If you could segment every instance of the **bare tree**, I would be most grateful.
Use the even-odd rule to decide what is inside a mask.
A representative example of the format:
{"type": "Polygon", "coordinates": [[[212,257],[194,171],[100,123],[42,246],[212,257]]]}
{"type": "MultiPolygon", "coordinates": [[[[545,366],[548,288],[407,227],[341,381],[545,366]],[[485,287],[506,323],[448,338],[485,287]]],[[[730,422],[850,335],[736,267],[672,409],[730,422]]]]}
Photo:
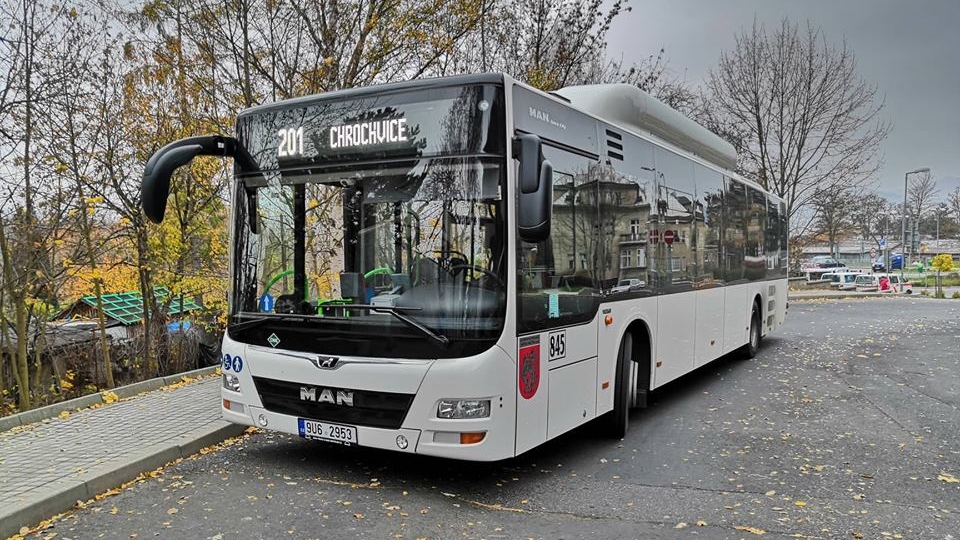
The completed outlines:
{"type": "Polygon", "coordinates": [[[855,199],[851,189],[843,186],[831,186],[831,187],[818,190],[812,204],[815,212],[814,223],[816,234],[826,236],[831,255],[837,255],[838,240],[853,224],[852,215],[855,199]]]}
{"type": "Polygon", "coordinates": [[[918,221],[924,214],[932,208],[934,204],[934,200],[938,193],[936,182],[929,171],[913,175],[908,178],[907,191],[907,217],[918,221]]]}
{"type": "Polygon", "coordinates": [[[656,54],[652,54],[628,66],[621,60],[609,60],[601,58],[595,69],[596,73],[591,76],[592,82],[601,83],[623,83],[630,84],[648,93],[671,107],[691,116],[698,106],[697,95],[684,79],[672,72],[665,57],[666,50],[661,48],[656,54]]]}
{"type": "Polygon", "coordinates": [[[870,238],[875,246],[880,249],[880,240],[886,237],[895,229],[899,230],[899,221],[894,221],[894,215],[890,204],[886,199],[875,193],[865,193],[853,199],[850,209],[850,219],[854,231],[860,234],[862,238],[870,238]]]}
{"type": "Polygon", "coordinates": [[[617,75],[643,78],[617,64],[609,65],[605,57],[607,34],[614,19],[620,14],[630,9],[624,0],[616,0],[608,6],[600,0],[520,0],[516,1],[496,0],[481,1],[483,20],[445,60],[440,71],[445,74],[481,71],[502,71],[543,90],[551,91],[570,85],[603,82],[604,77],[617,75]]]}
{"type": "Polygon", "coordinates": [[[10,357],[18,389],[18,404],[23,411],[33,406],[32,390],[41,384],[40,355],[42,340],[30,352],[31,331],[46,314],[42,313],[48,304],[55,301],[52,288],[54,270],[51,243],[53,230],[62,213],[63,194],[58,183],[51,180],[51,171],[44,152],[47,134],[41,127],[58,83],[71,76],[60,63],[51,60],[51,51],[57,50],[76,22],[76,10],[38,0],[13,0],[0,3],[0,15],[4,21],[3,36],[0,40],[0,70],[7,71],[0,94],[0,182],[3,200],[0,204],[0,255],[3,262],[0,315],[4,344],[10,357]]]}
{"type": "Polygon", "coordinates": [[[957,187],[949,194],[948,199],[948,206],[950,211],[953,215],[954,219],[958,222],[960,222],[960,187],[957,187]]]}
{"type": "Polygon", "coordinates": [[[789,216],[793,218],[816,201],[817,194],[843,186],[854,188],[864,185],[879,166],[879,144],[889,132],[889,126],[878,118],[883,104],[876,101],[876,90],[857,77],[855,56],[844,41],[839,47],[829,45],[820,30],[809,25],[804,29],[785,19],[771,34],[759,23],[737,36],[734,49],[721,54],[718,67],[709,73],[706,83],[706,96],[712,108],[714,123],[733,126],[719,131],[720,135],[743,134],[744,138],[734,137],[731,141],[739,151],[743,172],[786,201],[789,216]]]}

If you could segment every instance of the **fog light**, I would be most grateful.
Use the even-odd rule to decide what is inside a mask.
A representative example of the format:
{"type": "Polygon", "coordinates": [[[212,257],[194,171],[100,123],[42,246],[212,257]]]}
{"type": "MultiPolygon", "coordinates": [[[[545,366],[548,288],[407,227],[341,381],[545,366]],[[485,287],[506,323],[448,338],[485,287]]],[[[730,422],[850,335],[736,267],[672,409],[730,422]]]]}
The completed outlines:
{"type": "Polygon", "coordinates": [[[396,439],[396,443],[398,447],[402,450],[406,449],[407,448],[409,443],[408,442],[407,438],[403,435],[398,435],[396,439]]]}
{"type": "Polygon", "coordinates": [[[267,427],[268,423],[268,420],[266,416],[262,414],[261,413],[258,417],[258,424],[262,427],[267,427]]]}
{"type": "Polygon", "coordinates": [[[225,373],[222,375],[223,379],[223,388],[237,392],[241,391],[240,390],[240,384],[239,377],[235,375],[225,373]]]}
{"type": "Polygon", "coordinates": [[[490,400],[461,400],[445,399],[439,401],[437,411],[437,417],[445,419],[466,419],[485,418],[490,416],[490,400]]]}

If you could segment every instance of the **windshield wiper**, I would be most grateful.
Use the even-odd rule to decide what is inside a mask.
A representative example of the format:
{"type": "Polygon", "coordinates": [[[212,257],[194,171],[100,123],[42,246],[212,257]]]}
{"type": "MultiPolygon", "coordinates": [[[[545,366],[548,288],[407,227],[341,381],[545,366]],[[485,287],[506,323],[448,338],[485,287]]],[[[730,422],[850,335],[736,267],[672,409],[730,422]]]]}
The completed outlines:
{"type": "Polygon", "coordinates": [[[416,311],[422,309],[413,307],[403,307],[384,305],[362,304],[348,304],[344,305],[337,305],[336,308],[359,309],[367,309],[376,312],[386,312],[412,328],[414,328],[435,341],[443,347],[449,346],[450,340],[444,335],[438,333],[414,319],[401,312],[406,311],[416,311]]]}
{"type": "Polygon", "coordinates": [[[302,321],[323,318],[318,316],[312,315],[286,314],[262,313],[251,319],[241,322],[228,325],[228,330],[236,331],[238,332],[254,328],[271,321],[302,321]]]}
{"type": "MultiPolygon", "coordinates": [[[[417,330],[445,347],[449,346],[450,340],[444,335],[438,333],[412,318],[401,312],[418,310],[422,308],[389,306],[368,304],[336,304],[336,309],[365,309],[376,312],[386,312],[412,328],[417,330]]],[[[310,321],[322,320],[326,317],[316,315],[262,313],[249,320],[229,325],[227,329],[238,332],[254,328],[272,321],[310,321]]]]}

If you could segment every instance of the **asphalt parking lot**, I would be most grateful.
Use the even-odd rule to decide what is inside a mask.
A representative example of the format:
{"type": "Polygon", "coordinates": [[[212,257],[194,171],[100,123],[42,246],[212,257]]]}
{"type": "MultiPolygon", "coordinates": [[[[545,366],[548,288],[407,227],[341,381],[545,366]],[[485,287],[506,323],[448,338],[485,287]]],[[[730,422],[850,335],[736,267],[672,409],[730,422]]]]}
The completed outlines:
{"type": "Polygon", "coordinates": [[[755,360],[722,359],[654,393],[650,408],[632,414],[630,432],[623,441],[605,439],[587,425],[518,458],[491,464],[464,463],[327,445],[268,432],[251,434],[218,450],[186,460],[66,516],[36,535],[41,539],[56,531],[58,538],[189,538],[221,540],[256,538],[756,538],[960,538],[960,301],[902,297],[791,301],[786,326],[767,338],[755,360]]]}

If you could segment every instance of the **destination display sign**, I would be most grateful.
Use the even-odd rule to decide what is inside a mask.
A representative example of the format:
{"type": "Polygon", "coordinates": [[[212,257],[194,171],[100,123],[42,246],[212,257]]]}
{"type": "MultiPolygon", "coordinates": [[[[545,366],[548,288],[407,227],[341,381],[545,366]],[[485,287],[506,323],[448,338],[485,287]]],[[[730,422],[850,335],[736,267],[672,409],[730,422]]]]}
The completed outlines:
{"type": "Polygon", "coordinates": [[[506,139],[502,89],[485,84],[457,87],[444,87],[400,93],[364,96],[357,99],[335,99],[319,96],[313,100],[301,100],[298,106],[279,108],[264,107],[241,115],[237,125],[238,138],[260,170],[272,170],[362,160],[473,154],[504,154],[506,139]]]}
{"type": "Polygon", "coordinates": [[[365,146],[373,146],[386,143],[394,143],[405,142],[409,140],[407,136],[408,131],[406,117],[366,122],[361,122],[338,126],[334,126],[329,129],[329,149],[365,146]]]}

